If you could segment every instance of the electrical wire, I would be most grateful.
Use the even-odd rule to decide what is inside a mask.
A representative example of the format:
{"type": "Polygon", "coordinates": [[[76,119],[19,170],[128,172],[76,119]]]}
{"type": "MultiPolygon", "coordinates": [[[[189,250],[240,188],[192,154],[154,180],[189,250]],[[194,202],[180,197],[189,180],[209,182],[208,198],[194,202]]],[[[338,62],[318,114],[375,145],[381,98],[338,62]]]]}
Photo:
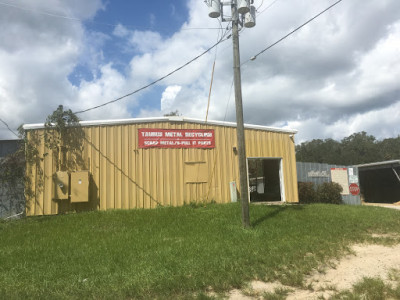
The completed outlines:
{"type": "MultiPolygon", "coordinates": [[[[213,169],[211,173],[210,181],[208,186],[208,190],[206,198],[207,203],[208,202],[211,189],[211,186],[214,178],[216,163],[217,161],[218,149],[215,149],[214,160],[213,169]]],[[[234,78],[232,78],[232,82],[231,85],[228,99],[223,122],[225,122],[229,105],[232,93],[234,82],[234,78]]]]}
{"type": "Polygon", "coordinates": [[[152,86],[168,77],[187,66],[207,53],[217,46],[219,44],[228,39],[229,38],[221,38],[219,41],[200,54],[176,69],[146,85],[139,88],[134,91],[115,99],[96,106],[79,111],[73,113],[78,114],[79,114],[96,109],[100,108],[105,106],[119,101],[123,99],[139,92],[151,86],[152,86]]]}
{"type": "MultiPolygon", "coordinates": [[[[207,106],[206,113],[205,122],[207,122],[208,118],[211,95],[213,82],[215,67],[217,58],[218,50],[218,46],[216,46],[215,49],[215,53],[214,60],[212,68],[211,81],[209,91],[207,106]]],[[[218,33],[217,38],[217,42],[220,38],[220,36],[219,34],[221,34],[221,38],[225,37],[229,30],[227,26],[225,33],[222,25],[222,23],[220,19],[217,19],[219,23],[220,28],[220,32],[218,33]]]]}
{"type": "Polygon", "coordinates": [[[338,0],[333,4],[316,15],[304,23],[287,34],[283,37],[278,40],[253,56],[252,57],[241,64],[242,65],[249,62],[251,60],[255,60],[259,55],[263,54],[263,53],[279,43],[284,40],[291,35],[309,23],[338,4],[344,0],[338,0]]]}
{"type": "MultiPolygon", "coordinates": [[[[61,18],[69,20],[78,21],[83,21],[80,19],[62,15],[56,14],[51,13],[38,10],[31,8],[24,7],[9,3],[4,2],[0,2],[0,5],[11,7],[22,10],[27,11],[33,12],[44,15],[54,17],[61,18]]],[[[112,25],[110,24],[104,23],[103,25],[112,25]]]]}
{"type": "MultiPolygon", "coordinates": [[[[257,16],[261,15],[263,13],[271,7],[278,1],[280,0],[276,0],[274,1],[264,9],[260,12],[257,13],[257,16]]],[[[257,8],[257,11],[260,9],[261,5],[257,8]]]]}
{"type": "Polygon", "coordinates": [[[264,0],[262,0],[261,4],[256,8],[256,12],[257,11],[263,6],[264,0]]]}
{"type": "MultiPolygon", "coordinates": [[[[39,10],[9,3],[0,1],[0,5],[1,5],[29,12],[33,12],[39,14],[51,17],[58,18],[71,21],[84,22],[112,27],[116,27],[122,24],[115,24],[103,22],[99,22],[91,20],[85,20],[78,18],[68,16],[49,12],[39,10]]],[[[188,27],[190,28],[181,28],[181,30],[220,30],[220,28],[206,28],[208,27],[200,28],[192,28],[188,27]]],[[[129,28],[134,28],[133,26],[123,25],[124,27],[129,28]]],[[[140,30],[146,30],[144,28],[140,30]]]]}
{"type": "Polygon", "coordinates": [[[2,122],[10,132],[14,134],[18,139],[19,137],[19,135],[14,132],[5,121],[0,118],[0,122],[2,122]]]}

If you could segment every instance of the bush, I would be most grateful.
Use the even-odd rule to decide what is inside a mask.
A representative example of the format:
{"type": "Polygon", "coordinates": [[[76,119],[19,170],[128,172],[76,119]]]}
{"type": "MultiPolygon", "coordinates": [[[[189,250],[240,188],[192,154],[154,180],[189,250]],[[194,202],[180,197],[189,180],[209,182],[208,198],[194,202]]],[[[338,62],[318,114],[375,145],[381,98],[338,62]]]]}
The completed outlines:
{"type": "Polygon", "coordinates": [[[317,202],[317,196],[316,191],[312,182],[298,182],[298,186],[299,202],[302,203],[313,203],[317,202]]]}
{"type": "Polygon", "coordinates": [[[342,202],[341,193],[343,189],[338,183],[330,182],[325,182],[319,185],[315,188],[314,184],[311,182],[298,182],[299,202],[304,204],[313,203],[339,204],[343,203],[342,202]]]}
{"type": "Polygon", "coordinates": [[[317,194],[318,202],[322,203],[333,204],[341,204],[342,200],[341,193],[343,189],[338,183],[332,182],[325,182],[323,183],[317,187],[317,194]]]}

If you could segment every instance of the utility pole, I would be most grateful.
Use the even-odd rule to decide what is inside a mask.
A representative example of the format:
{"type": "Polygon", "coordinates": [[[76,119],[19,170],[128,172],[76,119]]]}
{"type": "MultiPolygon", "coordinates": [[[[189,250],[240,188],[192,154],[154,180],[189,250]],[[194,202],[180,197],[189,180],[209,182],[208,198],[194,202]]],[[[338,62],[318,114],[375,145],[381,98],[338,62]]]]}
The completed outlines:
{"type": "Polygon", "coordinates": [[[242,210],[242,223],[244,227],[250,227],[249,204],[249,196],[248,179],[246,153],[242,98],[240,62],[239,41],[239,25],[247,27],[253,27],[255,24],[255,9],[252,5],[250,8],[250,0],[239,0],[240,2],[238,7],[238,0],[231,0],[231,2],[226,2],[222,3],[218,0],[206,0],[206,2],[210,8],[209,16],[213,18],[218,18],[222,14],[222,21],[232,21],[232,33],[233,55],[233,67],[234,75],[235,97],[236,117],[237,127],[237,140],[239,167],[240,185],[240,194],[242,210]],[[223,14],[223,9],[224,5],[231,5],[231,19],[224,19],[223,14]],[[239,12],[241,14],[242,20],[239,16],[239,12]]]}
{"type": "Polygon", "coordinates": [[[238,26],[239,18],[237,10],[236,0],[234,0],[231,6],[232,14],[232,33],[233,55],[233,66],[234,76],[235,98],[236,116],[237,128],[237,139],[239,167],[240,183],[240,194],[242,209],[242,223],[244,227],[250,227],[249,204],[249,194],[248,181],[247,166],[245,142],[244,122],[243,113],[241,81],[240,59],[238,26]]]}

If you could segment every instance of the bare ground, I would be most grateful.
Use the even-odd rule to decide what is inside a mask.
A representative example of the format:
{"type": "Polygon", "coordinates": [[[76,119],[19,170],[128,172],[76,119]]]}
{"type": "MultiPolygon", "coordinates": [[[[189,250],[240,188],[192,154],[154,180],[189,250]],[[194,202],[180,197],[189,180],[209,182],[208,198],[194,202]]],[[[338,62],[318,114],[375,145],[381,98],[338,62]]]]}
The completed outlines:
{"type": "Polygon", "coordinates": [[[327,268],[322,272],[315,271],[314,273],[306,278],[304,286],[308,288],[301,289],[285,286],[278,282],[269,282],[253,281],[248,289],[244,290],[232,290],[227,297],[231,300],[241,300],[262,299],[263,293],[274,293],[276,289],[286,289],[291,290],[286,300],[315,299],[329,299],[335,292],[349,289],[364,277],[378,277],[390,284],[389,273],[393,270],[400,270],[400,245],[391,246],[387,246],[372,244],[359,244],[353,246],[352,250],[354,254],[348,255],[330,265],[334,265],[334,268],[327,268]]]}

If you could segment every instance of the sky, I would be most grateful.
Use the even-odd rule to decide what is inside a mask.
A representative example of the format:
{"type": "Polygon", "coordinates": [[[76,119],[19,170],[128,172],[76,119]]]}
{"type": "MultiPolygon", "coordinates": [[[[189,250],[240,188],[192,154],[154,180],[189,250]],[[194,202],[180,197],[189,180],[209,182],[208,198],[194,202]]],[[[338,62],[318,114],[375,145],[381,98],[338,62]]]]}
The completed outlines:
{"type": "MultiPolygon", "coordinates": [[[[112,104],[77,115],[83,120],[119,119],[126,118],[159,117],[176,110],[185,117],[206,119],[213,65],[215,61],[208,120],[235,121],[235,100],[233,86],[233,69],[231,24],[208,16],[208,7],[203,0],[140,1],[104,0],[0,0],[0,117],[14,132],[22,124],[41,123],[60,105],[75,112],[85,110],[124,96],[161,78],[190,61],[208,49],[223,37],[223,41],[207,53],[171,75],[143,90],[112,104]]],[[[400,133],[400,0],[367,1],[363,0],[344,0],[276,45],[251,60],[249,59],[337,1],[334,0],[255,0],[253,4],[257,10],[256,27],[240,29],[241,72],[244,116],[245,123],[293,129],[297,130],[296,143],[317,139],[332,138],[338,140],[357,132],[365,131],[379,139],[397,137],[400,133]]],[[[17,138],[0,121],[0,140],[17,138]]],[[[223,14],[229,15],[230,6],[226,6],[223,14]]]]}

